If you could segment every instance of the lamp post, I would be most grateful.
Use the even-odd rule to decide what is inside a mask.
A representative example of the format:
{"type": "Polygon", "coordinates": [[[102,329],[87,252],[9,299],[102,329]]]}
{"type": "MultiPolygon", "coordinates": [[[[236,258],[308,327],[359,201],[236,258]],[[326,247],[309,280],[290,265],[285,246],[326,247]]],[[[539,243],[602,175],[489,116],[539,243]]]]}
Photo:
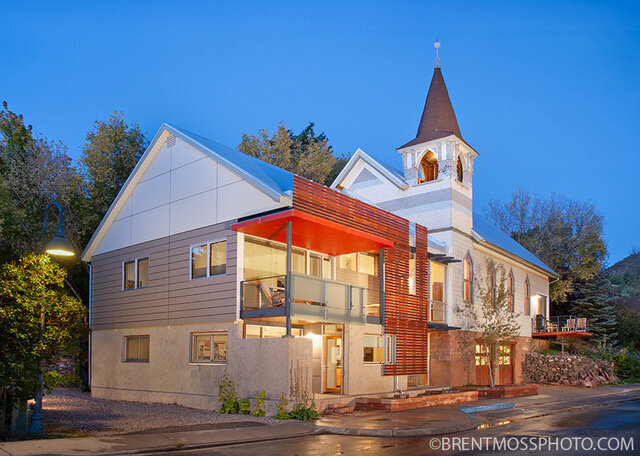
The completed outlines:
{"type": "MultiPolygon", "coordinates": [[[[43,249],[45,253],[56,256],[70,257],[75,255],[74,250],[64,231],[62,210],[58,203],[53,202],[46,208],[43,221],[43,249]],[[51,207],[56,207],[58,211],[58,226],[57,230],[48,245],[46,242],[46,224],[48,212],[51,207]]],[[[34,408],[32,413],[28,431],[31,434],[42,434],[44,430],[42,418],[43,362],[41,359],[40,364],[40,370],[38,380],[38,388],[36,394],[34,408]]],[[[44,304],[42,304],[40,310],[40,341],[42,342],[45,326],[45,319],[44,304]]]]}

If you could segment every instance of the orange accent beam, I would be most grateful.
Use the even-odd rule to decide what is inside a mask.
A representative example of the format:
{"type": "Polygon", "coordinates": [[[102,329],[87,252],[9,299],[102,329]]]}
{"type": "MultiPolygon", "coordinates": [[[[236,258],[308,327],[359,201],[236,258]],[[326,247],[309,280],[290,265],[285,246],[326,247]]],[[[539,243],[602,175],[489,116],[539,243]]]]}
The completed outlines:
{"type": "Polygon", "coordinates": [[[292,221],[292,244],[295,246],[331,255],[338,255],[364,251],[376,250],[391,247],[395,244],[388,239],[370,234],[326,219],[303,212],[299,210],[292,209],[236,223],[231,226],[232,230],[262,238],[284,243],[286,242],[286,230],[282,228],[287,221],[292,221]]]}

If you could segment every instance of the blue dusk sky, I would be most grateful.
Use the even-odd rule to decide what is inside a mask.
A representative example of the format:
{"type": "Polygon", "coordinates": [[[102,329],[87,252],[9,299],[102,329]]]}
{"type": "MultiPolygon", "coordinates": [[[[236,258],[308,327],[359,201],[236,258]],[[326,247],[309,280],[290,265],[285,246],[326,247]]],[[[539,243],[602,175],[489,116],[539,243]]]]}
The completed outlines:
{"type": "Polygon", "coordinates": [[[401,165],[395,148],[414,138],[433,70],[435,36],[440,36],[443,72],[464,139],[480,153],[474,173],[474,205],[477,211],[491,198],[507,198],[518,185],[540,194],[556,192],[578,199],[590,199],[605,215],[610,264],[626,256],[632,246],[640,245],[640,8],[637,2],[494,1],[480,2],[435,1],[289,2],[110,1],[106,2],[61,2],[0,1],[0,98],[48,138],[61,140],[76,158],[95,119],[105,119],[113,110],[123,111],[128,121],[138,123],[150,138],[163,122],[172,123],[235,148],[242,134],[273,127],[281,120],[297,131],[313,120],[338,152],[351,154],[359,147],[378,159],[401,165]]]}

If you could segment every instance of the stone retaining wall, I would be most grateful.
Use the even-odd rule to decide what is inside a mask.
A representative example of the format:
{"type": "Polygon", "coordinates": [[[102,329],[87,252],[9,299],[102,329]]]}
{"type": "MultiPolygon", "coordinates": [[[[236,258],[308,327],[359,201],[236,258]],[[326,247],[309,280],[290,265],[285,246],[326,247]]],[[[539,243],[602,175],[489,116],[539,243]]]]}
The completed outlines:
{"type": "Polygon", "coordinates": [[[534,352],[528,352],[525,357],[523,364],[523,373],[526,381],[536,383],[551,383],[569,385],[597,386],[601,384],[609,383],[616,380],[613,370],[613,363],[602,360],[595,360],[591,358],[579,355],[562,354],[554,355],[545,355],[534,352]]]}

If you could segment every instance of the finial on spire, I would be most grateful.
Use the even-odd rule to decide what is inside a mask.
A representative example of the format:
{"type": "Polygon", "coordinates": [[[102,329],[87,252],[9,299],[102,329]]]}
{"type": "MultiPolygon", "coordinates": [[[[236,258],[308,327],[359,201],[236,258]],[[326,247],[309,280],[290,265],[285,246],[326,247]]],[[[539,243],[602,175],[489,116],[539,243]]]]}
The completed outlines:
{"type": "Polygon", "coordinates": [[[434,43],[434,47],[436,51],[435,67],[438,68],[440,67],[439,50],[440,46],[441,48],[441,44],[439,41],[437,36],[436,38],[436,42],[434,43]]]}

